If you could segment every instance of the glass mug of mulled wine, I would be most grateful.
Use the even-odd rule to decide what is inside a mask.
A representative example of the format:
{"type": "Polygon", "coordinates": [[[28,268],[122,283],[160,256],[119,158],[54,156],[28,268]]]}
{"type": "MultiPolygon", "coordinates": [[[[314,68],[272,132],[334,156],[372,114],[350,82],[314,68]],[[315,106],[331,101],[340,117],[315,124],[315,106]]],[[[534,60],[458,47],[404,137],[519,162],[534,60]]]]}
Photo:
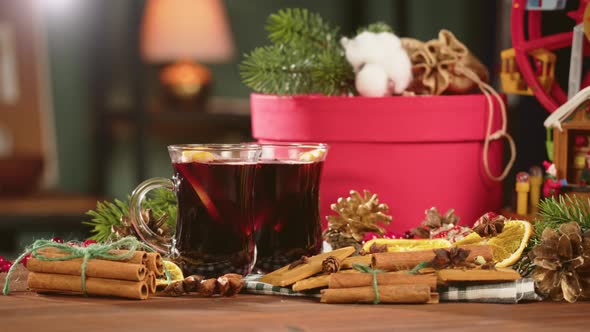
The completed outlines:
{"type": "Polygon", "coordinates": [[[254,222],[257,252],[257,262],[255,268],[256,272],[268,272],[273,271],[298,259],[302,256],[311,256],[319,253],[322,248],[321,224],[319,206],[319,194],[320,178],[328,148],[327,144],[292,144],[260,144],[261,150],[261,155],[257,164],[254,185],[254,222]]]}
{"type": "Polygon", "coordinates": [[[168,147],[174,173],[172,179],[162,178],[153,178],[145,181],[136,188],[131,197],[130,218],[141,239],[156,250],[170,256],[173,261],[179,265],[185,275],[197,274],[207,277],[217,277],[226,273],[236,273],[247,275],[253,268],[256,258],[256,249],[254,240],[253,225],[252,193],[257,162],[261,152],[260,146],[251,144],[188,144],[186,145],[172,145],[168,147]],[[141,211],[141,204],[149,191],[162,187],[173,191],[177,198],[177,221],[175,234],[171,237],[164,237],[155,233],[147,226],[141,211]]]}

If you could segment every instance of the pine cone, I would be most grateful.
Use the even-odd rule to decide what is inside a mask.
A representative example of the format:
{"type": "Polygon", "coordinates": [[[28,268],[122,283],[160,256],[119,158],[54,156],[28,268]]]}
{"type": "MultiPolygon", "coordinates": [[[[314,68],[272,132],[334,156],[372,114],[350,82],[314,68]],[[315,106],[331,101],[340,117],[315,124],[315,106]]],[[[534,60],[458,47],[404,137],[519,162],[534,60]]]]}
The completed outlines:
{"type": "Polygon", "coordinates": [[[328,223],[328,227],[324,233],[324,238],[335,248],[352,245],[356,248],[360,248],[360,244],[366,232],[371,232],[383,235],[386,230],[377,224],[380,223],[387,225],[391,222],[392,217],[386,214],[388,211],[388,205],[380,203],[377,195],[365,190],[363,197],[356,191],[352,190],[348,198],[339,198],[335,204],[332,204],[331,209],[339,215],[332,215],[327,217],[328,223]]]}
{"type": "Polygon", "coordinates": [[[352,246],[356,249],[357,253],[362,248],[361,243],[353,238],[352,235],[333,229],[328,228],[324,233],[324,237],[326,241],[333,249],[337,249],[345,247],[352,246]]]}
{"type": "Polygon", "coordinates": [[[335,273],[339,271],[340,269],[340,263],[339,259],[333,256],[328,256],[322,263],[322,272],[330,274],[331,273],[335,273]]]}
{"type": "Polygon", "coordinates": [[[590,298],[590,232],[582,234],[579,224],[574,221],[560,225],[558,232],[550,228],[545,228],[542,234],[542,243],[535,246],[529,254],[530,258],[536,266],[532,275],[537,283],[538,290],[543,294],[549,296],[555,301],[565,300],[571,303],[576,302],[579,297],[590,298]]]}
{"type": "MultiPolygon", "coordinates": [[[[166,222],[169,216],[165,213],[158,218],[155,217],[151,209],[145,209],[141,211],[143,219],[150,230],[160,236],[165,236],[170,234],[170,229],[166,222]]],[[[117,239],[132,235],[139,239],[139,237],[128,216],[121,216],[120,221],[120,225],[113,225],[111,228],[111,232],[114,233],[117,239]]]]}

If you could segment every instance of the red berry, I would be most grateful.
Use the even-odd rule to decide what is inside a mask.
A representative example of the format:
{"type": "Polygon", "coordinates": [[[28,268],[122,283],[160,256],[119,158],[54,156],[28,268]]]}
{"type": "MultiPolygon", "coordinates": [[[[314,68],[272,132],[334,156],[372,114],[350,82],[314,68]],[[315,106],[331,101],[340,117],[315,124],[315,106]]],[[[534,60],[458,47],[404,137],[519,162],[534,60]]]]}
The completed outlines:
{"type": "Polygon", "coordinates": [[[29,259],[31,258],[32,254],[29,254],[25,256],[21,261],[21,263],[22,263],[24,267],[26,267],[29,259]]]}
{"type": "Polygon", "coordinates": [[[53,242],[60,243],[64,243],[64,240],[62,238],[58,237],[54,237],[50,240],[53,242]]]}
{"type": "Polygon", "coordinates": [[[12,265],[12,263],[8,261],[4,261],[0,263],[0,272],[8,272],[10,269],[12,265]]]}
{"type": "Polygon", "coordinates": [[[87,240],[85,240],[82,244],[83,247],[86,247],[92,244],[96,244],[97,242],[97,241],[89,239],[87,240]]]}
{"type": "Polygon", "coordinates": [[[4,257],[2,256],[0,256],[0,263],[4,262],[5,261],[6,261],[4,257]]]}

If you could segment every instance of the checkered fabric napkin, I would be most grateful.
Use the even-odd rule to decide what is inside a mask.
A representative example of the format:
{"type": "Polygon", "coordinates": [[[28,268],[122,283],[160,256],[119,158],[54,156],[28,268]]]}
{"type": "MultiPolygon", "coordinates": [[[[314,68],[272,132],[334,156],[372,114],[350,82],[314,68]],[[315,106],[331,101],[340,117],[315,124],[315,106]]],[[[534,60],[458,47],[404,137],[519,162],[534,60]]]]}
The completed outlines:
{"type": "MultiPolygon", "coordinates": [[[[539,301],[543,298],[536,294],[534,288],[534,281],[531,279],[522,279],[512,282],[490,284],[443,287],[438,289],[441,302],[467,302],[496,303],[513,304],[528,301],[539,301]]],[[[301,292],[296,292],[289,288],[274,286],[258,281],[262,277],[261,273],[245,276],[245,286],[243,291],[247,293],[270,295],[296,296],[303,297],[320,297],[319,291],[301,292]]]]}
{"type": "Polygon", "coordinates": [[[438,289],[440,301],[451,302],[469,302],[492,303],[498,303],[515,304],[520,302],[533,301],[540,301],[544,298],[536,294],[533,280],[529,278],[525,278],[516,281],[503,283],[472,285],[446,287],[442,287],[438,289]]]}
{"type": "Polygon", "coordinates": [[[242,291],[248,293],[254,294],[271,295],[279,295],[301,297],[320,297],[319,291],[302,292],[298,292],[294,291],[290,288],[270,285],[270,284],[258,281],[264,274],[252,274],[245,277],[245,285],[242,291]]]}

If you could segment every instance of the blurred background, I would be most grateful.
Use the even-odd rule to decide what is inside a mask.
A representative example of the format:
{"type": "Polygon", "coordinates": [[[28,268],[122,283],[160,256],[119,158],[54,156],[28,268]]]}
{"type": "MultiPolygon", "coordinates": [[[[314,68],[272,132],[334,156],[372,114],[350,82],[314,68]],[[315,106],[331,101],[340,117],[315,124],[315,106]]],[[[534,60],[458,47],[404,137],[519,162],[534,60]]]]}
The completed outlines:
{"type": "MultiPolygon", "coordinates": [[[[510,1],[437,0],[170,0],[166,1],[118,0],[87,1],[73,0],[1,0],[0,5],[0,255],[14,253],[35,238],[57,236],[68,238],[86,238],[87,230],[81,223],[87,210],[95,207],[97,200],[126,197],[141,180],[156,176],[170,177],[171,170],[165,146],[173,143],[236,142],[251,140],[248,89],[240,80],[238,66],[244,54],[268,42],[264,26],[268,15],[282,8],[303,7],[319,13],[333,25],[340,26],[343,35],[352,35],[357,27],[380,20],[390,24],[398,35],[425,40],[436,38],[440,28],[451,29],[488,67],[496,84],[500,50],[510,47],[510,1]]],[[[514,171],[525,170],[545,159],[543,121],[547,114],[532,97],[511,98],[510,129],[519,146],[519,157],[514,171]]],[[[556,16],[548,27],[560,27],[562,18],[556,16]]],[[[509,204],[513,184],[508,182],[506,199],[509,204]]]]}

